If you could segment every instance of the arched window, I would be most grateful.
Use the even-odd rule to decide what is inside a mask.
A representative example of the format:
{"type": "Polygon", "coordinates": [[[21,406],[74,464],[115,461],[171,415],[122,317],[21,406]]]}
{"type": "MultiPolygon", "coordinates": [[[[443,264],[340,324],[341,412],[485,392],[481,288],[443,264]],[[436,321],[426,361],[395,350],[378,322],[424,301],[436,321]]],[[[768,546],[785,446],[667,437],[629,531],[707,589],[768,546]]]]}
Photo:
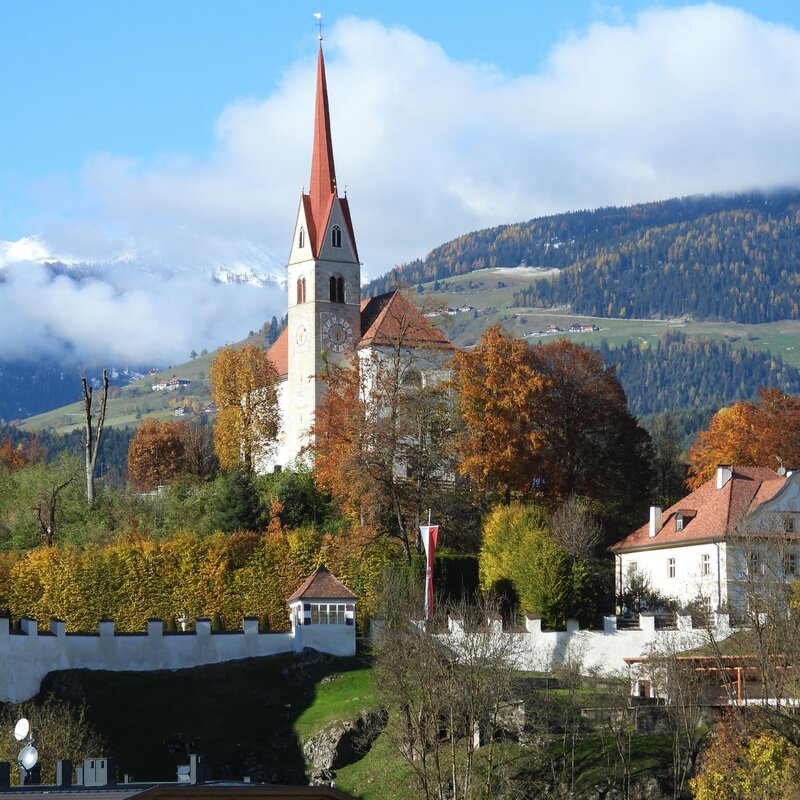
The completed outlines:
{"type": "Polygon", "coordinates": [[[341,229],[337,224],[332,228],[331,235],[331,242],[333,247],[338,248],[342,247],[341,242],[342,239],[341,234],[341,229]]]}
{"type": "Polygon", "coordinates": [[[339,303],[345,303],[345,286],[343,277],[339,276],[331,276],[329,280],[329,296],[330,302],[339,303]]]}
{"type": "Polygon", "coordinates": [[[301,302],[304,303],[306,302],[306,280],[304,276],[302,279],[301,277],[301,292],[302,298],[301,302]]]}
{"type": "Polygon", "coordinates": [[[299,248],[303,248],[305,243],[305,233],[303,228],[301,228],[298,235],[298,246],[299,248]]]}
{"type": "Polygon", "coordinates": [[[296,303],[300,304],[304,302],[303,297],[303,281],[302,277],[297,279],[296,303]]]}

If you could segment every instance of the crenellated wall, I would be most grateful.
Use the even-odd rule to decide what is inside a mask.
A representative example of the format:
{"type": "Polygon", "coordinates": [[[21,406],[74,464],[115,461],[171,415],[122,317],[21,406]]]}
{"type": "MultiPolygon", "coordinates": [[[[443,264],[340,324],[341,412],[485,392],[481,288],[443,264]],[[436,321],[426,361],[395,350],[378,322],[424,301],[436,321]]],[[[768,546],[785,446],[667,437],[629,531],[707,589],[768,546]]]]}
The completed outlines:
{"type": "Polygon", "coordinates": [[[355,627],[342,625],[306,625],[284,632],[259,632],[257,618],[244,618],[241,631],[212,632],[210,618],[198,618],[192,631],[166,633],[161,619],[148,620],[146,632],[122,633],[115,631],[114,621],[101,621],[97,633],[67,632],[64,621],[52,619],[48,631],[40,631],[35,620],[22,618],[19,631],[12,631],[9,618],[0,617],[0,701],[19,702],[29,699],[38,692],[42,679],[51,671],[77,669],[121,671],[144,671],[187,668],[207,664],[300,651],[307,647],[338,656],[355,655],[355,627]]]}
{"type": "MultiPolygon", "coordinates": [[[[484,633],[503,638],[510,647],[504,647],[503,652],[513,652],[516,669],[547,672],[562,666],[570,666],[583,674],[617,675],[627,673],[626,658],[637,658],[658,653],[676,653],[695,648],[708,642],[709,631],[704,628],[693,628],[691,616],[677,616],[674,629],[661,629],[657,627],[656,617],[642,614],[637,628],[618,629],[616,616],[604,617],[603,630],[581,630],[577,621],[568,620],[564,631],[542,631],[541,619],[530,615],[526,620],[525,630],[505,631],[499,619],[489,619],[484,633]]],[[[469,635],[460,620],[449,618],[447,632],[439,635],[453,640],[454,649],[458,650],[458,640],[469,635]]],[[[727,615],[717,613],[714,617],[714,637],[718,642],[732,634],[727,615]]]]}

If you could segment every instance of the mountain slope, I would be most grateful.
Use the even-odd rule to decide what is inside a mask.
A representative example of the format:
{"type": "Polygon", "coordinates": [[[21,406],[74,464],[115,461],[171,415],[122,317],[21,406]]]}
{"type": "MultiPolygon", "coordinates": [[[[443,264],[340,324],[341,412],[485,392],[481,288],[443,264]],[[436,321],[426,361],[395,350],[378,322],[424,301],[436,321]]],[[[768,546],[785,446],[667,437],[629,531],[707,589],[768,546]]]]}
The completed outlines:
{"type": "Polygon", "coordinates": [[[379,293],[392,284],[413,285],[491,267],[520,265],[559,269],[559,273],[515,294],[515,306],[539,308],[568,304],[575,313],[606,317],[641,318],[688,316],[697,319],[761,323],[784,319],[800,319],[797,291],[800,286],[800,190],[764,194],[752,194],[729,197],[689,197],[648,204],[556,215],[467,234],[437,248],[425,258],[402,266],[367,286],[367,293],[379,293]]]}

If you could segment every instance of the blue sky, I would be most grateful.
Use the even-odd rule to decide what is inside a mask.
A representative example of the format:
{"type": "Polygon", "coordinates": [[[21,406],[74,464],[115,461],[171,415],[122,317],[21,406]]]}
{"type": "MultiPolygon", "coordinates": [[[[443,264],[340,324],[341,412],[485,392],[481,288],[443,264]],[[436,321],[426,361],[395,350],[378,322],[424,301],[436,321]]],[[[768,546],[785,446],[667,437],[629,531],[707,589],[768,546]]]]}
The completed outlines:
{"type": "Polygon", "coordinates": [[[368,2],[123,0],[7,0],[0,5],[0,268],[15,269],[0,291],[0,337],[13,350],[14,331],[40,325],[39,348],[88,346],[91,330],[75,330],[68,316],[58,325],[58,309],[82,299],[32,266],[50,257],[95,265],[97,275],[80,288],[109,307],[110,353],[132,358],[132,331],[113,322],[127,313],[152,357],[175,358],[185,350],[238,338],[224,307],[234,300],[241,309],[240,328],[256,327],[285,303],[281,293],[205,288],[209,273],[220,269],[278,275],[286,255],[300,187],[307,182],[316,34],[312,12],[322,11],[338,174],[348,188],[366,276],[376,275],[470,229],[564,210],[660,199],[684,193],[728,191],[800,183],[800,3],[767,1],[693,5],[676,2],[503,1],[490,11],[487,2],[368,2]],[[159,322],[167,313],[137,274],[160,275],[159,297],[186,297],[181,318],[197,317],[197,324],[168,327],[159,322]],[[51,298],[21,319],[30,293],[51,298]]]}

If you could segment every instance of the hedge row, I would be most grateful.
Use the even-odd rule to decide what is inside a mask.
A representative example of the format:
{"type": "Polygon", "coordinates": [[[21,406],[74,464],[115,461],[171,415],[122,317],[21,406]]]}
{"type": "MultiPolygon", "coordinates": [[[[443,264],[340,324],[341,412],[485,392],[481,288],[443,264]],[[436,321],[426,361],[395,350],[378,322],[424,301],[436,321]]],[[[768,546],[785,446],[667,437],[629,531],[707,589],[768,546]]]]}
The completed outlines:
{"type": "Polygon", "coordinates": [[[225,628],[238,628],[243,616],[259,616],[273,631],[288,628],[287,598],[321,562],[360,596],[359,617],[374,607],[375,591],[384,567],[393,560],[395,551],[380,545],[367,548],[360,534],[321,535],[309,529],[287,532],[215,534],[203,538],[184,533],[163,541],[137,540],[100,548],[53,547],[0,555],[0,606],[8,609],[12,617],[30,616],[46,627],[51,616],[65,620],[69,631],[93,631],[101,618],[113,619],[119,631],[142,631],[151,616],[171,621],[181,616],[218,616],[225,628]]]}

